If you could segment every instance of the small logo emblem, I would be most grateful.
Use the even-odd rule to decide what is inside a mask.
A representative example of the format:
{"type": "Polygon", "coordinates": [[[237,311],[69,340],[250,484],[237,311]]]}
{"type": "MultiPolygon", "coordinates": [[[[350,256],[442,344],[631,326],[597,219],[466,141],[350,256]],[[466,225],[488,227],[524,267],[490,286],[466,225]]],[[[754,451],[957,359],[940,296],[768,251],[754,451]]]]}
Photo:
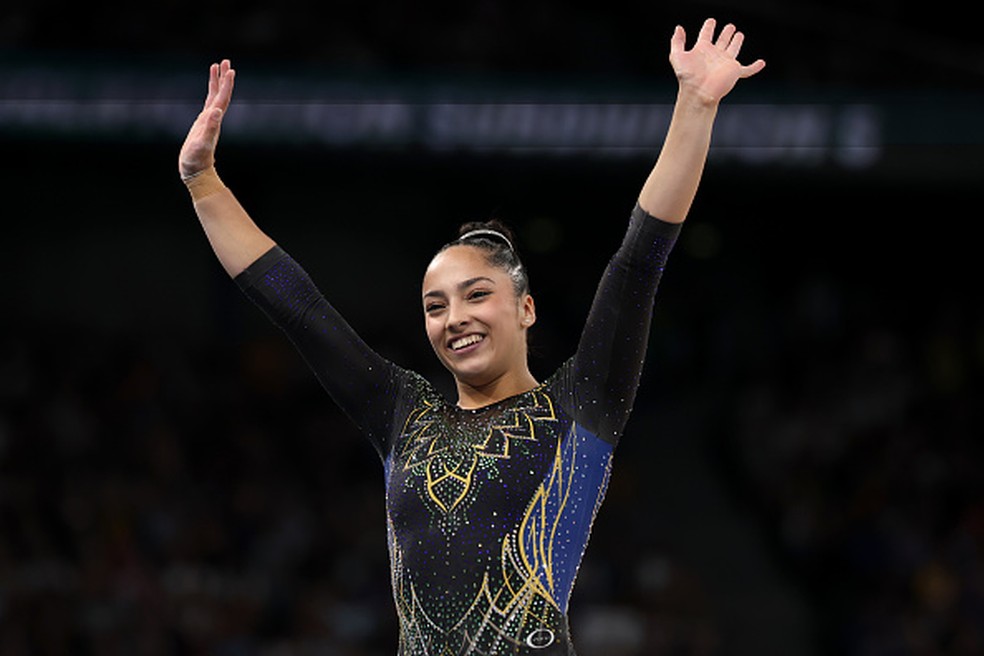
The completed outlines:
{"type": "Polygon", "coordinates": [[[529,634],[526,639],[526,643],[529,647],[539,649],[545,648],[553,644],[555,640],[555,635],[552,630],[545,628],[539,628],[529,634]]]}

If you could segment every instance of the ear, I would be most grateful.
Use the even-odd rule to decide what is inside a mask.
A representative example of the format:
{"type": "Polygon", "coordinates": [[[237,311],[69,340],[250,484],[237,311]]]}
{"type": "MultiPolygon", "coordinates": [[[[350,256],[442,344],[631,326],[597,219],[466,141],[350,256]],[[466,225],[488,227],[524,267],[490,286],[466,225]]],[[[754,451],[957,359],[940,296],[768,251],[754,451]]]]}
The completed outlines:
{"type": "Polygon", "coordinates": [[[535,323],[536,319],[535,303],[533,297],[529,294],[525,294],[520,303],[520,320],[523,328],[529,328],[535,323]]]}

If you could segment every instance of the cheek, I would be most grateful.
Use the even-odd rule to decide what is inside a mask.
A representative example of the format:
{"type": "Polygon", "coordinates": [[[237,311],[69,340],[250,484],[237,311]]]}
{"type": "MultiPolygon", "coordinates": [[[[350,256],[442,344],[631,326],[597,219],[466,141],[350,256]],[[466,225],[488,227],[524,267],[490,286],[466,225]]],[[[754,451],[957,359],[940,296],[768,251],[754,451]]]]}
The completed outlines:
{"type": "Polygon", "coordinates": [[[485,323],[500,336],[500,339],[509,339],[518,329],[520,319],[516,313],[516,309],[510,304],[503,304],[497,307],[489,307],[487,313],[483,318],[485,323]]]}

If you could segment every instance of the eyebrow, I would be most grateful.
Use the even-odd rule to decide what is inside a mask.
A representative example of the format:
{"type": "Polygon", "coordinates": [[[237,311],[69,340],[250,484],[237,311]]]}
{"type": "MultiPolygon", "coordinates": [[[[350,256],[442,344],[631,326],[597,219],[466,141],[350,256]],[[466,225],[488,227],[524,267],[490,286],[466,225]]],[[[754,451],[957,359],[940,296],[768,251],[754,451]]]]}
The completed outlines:
{"type": "MultiPolygon", "coordinates": [[[[495,284],[494,280],[485,276],[478,276],[476,277],[470,278],[461,282],[456,286],[459,291],[461,291],[479,282],[484,281],[495,284]]],[[[442,297],[446,295],[443,291],[435,290],[426,292],[423,296],[424,298],[433,297],[442,297]]]]}

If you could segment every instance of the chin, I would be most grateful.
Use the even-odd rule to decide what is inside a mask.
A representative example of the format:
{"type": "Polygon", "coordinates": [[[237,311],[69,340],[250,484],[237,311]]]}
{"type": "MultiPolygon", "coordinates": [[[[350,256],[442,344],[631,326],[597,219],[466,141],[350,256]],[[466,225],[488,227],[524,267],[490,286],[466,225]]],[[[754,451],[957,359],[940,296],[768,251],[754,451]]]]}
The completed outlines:
{"type": "Polygon", "coordinates": [[[496,376],[494,372],[487,367],[476,364],[476,366],[446,366],[457,381],[468,385],[472,387],[480,387],[488,384],[495,380],[496,376]]]}
{"type": "Polygon", "coordinates": [[[491,382],[495,378],[486,371],[477,371],[457,369],[450,369],[451,373],[457,381],[472,387],[481,387],[491,382]]]}

